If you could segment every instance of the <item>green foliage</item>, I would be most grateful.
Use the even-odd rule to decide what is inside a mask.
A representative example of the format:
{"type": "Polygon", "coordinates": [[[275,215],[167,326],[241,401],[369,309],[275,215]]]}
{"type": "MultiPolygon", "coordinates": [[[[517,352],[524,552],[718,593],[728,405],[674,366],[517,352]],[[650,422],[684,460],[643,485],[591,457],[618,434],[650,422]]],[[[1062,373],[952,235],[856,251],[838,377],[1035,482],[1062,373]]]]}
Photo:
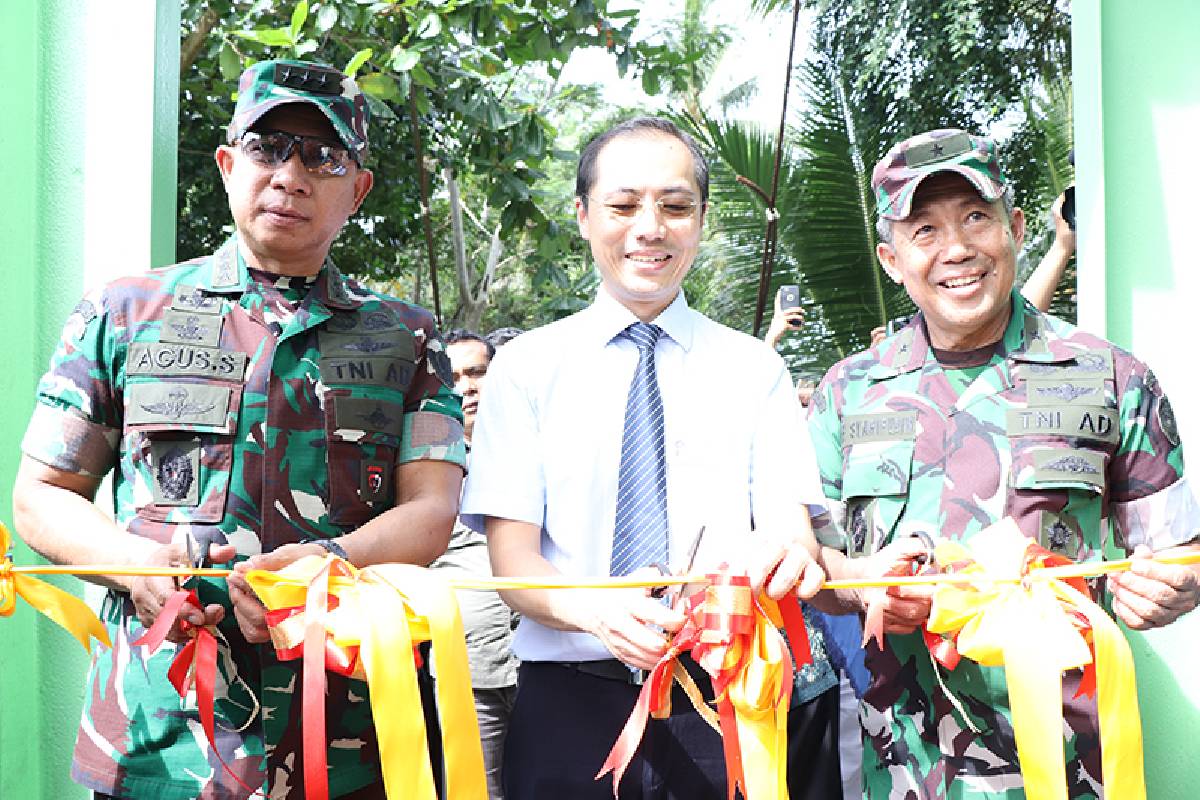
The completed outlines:
{"type": "MultiPolygon", "coordinates": [[[[283,4],[221,0],[183,0],[181,35],[188,37],[206,11],[217,14],[218,23],[181,77],[179,258],[193,257],[214,249],[232,228],[212,154],[230,117],[238,73],[247,65],[265,58],[301,57],[337,65],[355,73],[372,109],[370,166],[377,181],[360,214],[340,235],[332,254],[346,272],[405,288],[429,305],[428,257],[424,247],[410,104],[415,105],[431,192],[439,270],[443,309],[452,310],[459,302],[447,244],[447,217],[438,215],[441,169],[450,167],[468,189],[464,201],[498,224],[508,251],[525,253],[518,266],[529,274],[521,282],[536,294],[545,285],[578,291],[570,266],[557,263],[576,249],[574,230],[559,213],[549,211],[542,182],[558,163],[556,114],[563,110],[556,78],[574,49],[598,45],[612,53],[621,71],[648,74],[658,81],[672,74],[681,59],[661,48],[631,41],[637,10],[609,11],[609,0],[449,0],[445,2],[329,0],[283,4]]],[[[595,103],[595,95],[574,91],[564,94],[574,102],[595,103]]],[[[550,305],[564,305],[555,294],[550,305]]]]}

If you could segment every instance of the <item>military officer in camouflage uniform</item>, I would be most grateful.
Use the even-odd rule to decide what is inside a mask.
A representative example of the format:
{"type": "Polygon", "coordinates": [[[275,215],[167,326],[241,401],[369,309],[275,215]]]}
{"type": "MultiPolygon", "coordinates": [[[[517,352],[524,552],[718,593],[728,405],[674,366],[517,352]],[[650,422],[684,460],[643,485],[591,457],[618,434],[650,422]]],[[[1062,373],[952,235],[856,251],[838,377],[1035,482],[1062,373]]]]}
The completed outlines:
{"type": "MultiPolygon", "coordinates": [[[[1015,262],[1025,228],[991,141],[949,129],[919,135],[894,147],[873,170],[881,239],[876,252],[888,276],[903,285],[921,312],[910,325],[871,349],[845,359],[830,369],[813,398],[809,420],[833,520],[818,531],[832,578],[877,575],[918,560],[925,549],[916,533],[964,541],[1007,514],[1013,516],[1024,533],[1047,549],[1080,561],[1097,560],[1113,549],[1139,556],[1199,547],[1200,509],[1184,474],[1179,437],[1167,398],[1147,366],[1111,343],[1037,311],[1014,290],[1015,262]]],[[[1003,671],[963,661],[952,672],[934,666],[919,633],[930,608],[928,588],[839,594],[841,608],[860,612],[877,603],[886,634],[884,647],[868,644],[867,663],[873,679],[860,710],[867,740],[863,769],[866,795],[877,799],[1024,798],[1003,671]]],[[[1166,624],[1197,605],[1197,571],[1142,560],[1130,573],[1108,579],[1112,612],[1129,626],[1142,629],[1166,624]]],[[[1069,675],[1063,693],[1070,797],[1095,798],[1101,791],[1095,702],[1074,698],[1078,680],[1069,675]]]]}
{"type": "MultiPolygon", "coordinates": [[[[32,548],[58,563],[186,564],[188,537],[215,561],[277,569],[303,556],[337,553],[360,567],[379,562],[427,563],[444,550],[455,518],[464,457],[460,402],[450,389],[448,362],[429,312],[371,291],[343,275],[328,257],[330,245],[371,188],[373,175],[363,167],[367,143],[367,105],[353,80],[327,67],[299,62],[261,62],[244,73],[227,143],[215,152],[237,231],[215,254],[121,279],[88,294],[72,315],[38,391],[15,493],[17,527],[32,548]],[[91,504],[102,479],[112,470],[115,522],[91,504]]],[[[219,642],[215,753],[202,733],[193,695],[183,704],[166,678],[175,647],[152,653],[130,644],[151,624],[175,586],[170,579],[109,576],[103,610],[114,648],[98,650],[91,669],[72,775],[103,798],[243,798],[259,787],[271,798],[303,798],[298,660],[279,662],[268,640],[261,606],[239,573],[228,581],[198,581],[201,607],[186,606],[182,616],[194,624],[216,624],[219,642]]],[[[329,673],[327,728],[330,791],[333,797],[384,797],[366,684],[329,673]]]]}

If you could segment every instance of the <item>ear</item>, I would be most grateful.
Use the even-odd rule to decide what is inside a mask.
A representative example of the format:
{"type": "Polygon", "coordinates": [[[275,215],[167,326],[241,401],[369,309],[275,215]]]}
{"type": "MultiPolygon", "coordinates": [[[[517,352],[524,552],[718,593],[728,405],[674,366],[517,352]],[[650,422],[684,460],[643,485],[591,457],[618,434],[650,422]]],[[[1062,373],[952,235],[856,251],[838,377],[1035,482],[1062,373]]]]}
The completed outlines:
{"type": "Polygon", "coordinates": [[[233,168],[235,156],[232,147],[225,145],[221,145],[215,150],[214,157],[221,175],[223,183],[227,184],[233,168]]]}
{"type": "Polygon", "coordinates": [[[1010,228],[1014,241],[1015,249],[1019,252],[1022,246],[1025,232],[1025,220],[1023,212],[1020,208],[1014,208],[1010,220],[1010,228]]]}
{"type": "Polygon", "coordinates": [[[577,223],[581,237],[585,240],[589,240],[589,224],[588,209],[584,204],[583,199],[577,196],[574,201],[576,214],[577,223]]]}
{"type": "Polygon", "coordinates": [[[901,275],[896,265],[896,252],[893,246],[884,242],[878,242],[876,250],[876,255],[885,273],[898,285],[903,285],[901,275]]]}
{"type": "Polygon", "coordinates": [[[360,169],[357,170],[354,181],[354,201],[352,213],[356,213],[373,186],[373,173],[368,169],[360,169]]]}

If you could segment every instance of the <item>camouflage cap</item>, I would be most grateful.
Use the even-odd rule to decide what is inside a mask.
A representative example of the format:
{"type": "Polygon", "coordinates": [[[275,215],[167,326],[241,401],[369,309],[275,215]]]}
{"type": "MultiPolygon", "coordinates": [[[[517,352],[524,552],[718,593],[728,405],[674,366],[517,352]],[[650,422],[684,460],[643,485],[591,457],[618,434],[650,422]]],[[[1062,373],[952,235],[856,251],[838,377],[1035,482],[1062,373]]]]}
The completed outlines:
{"type": "Polygon", "coordinates": [[[329,120],[341,141],[346,145],[354,159],[361,165],[368,146],[367,129],[369,114],[366,99],[353,79],[326,65],[300,61],[272,60],[256,63],[244,71],[239,80],[237,101],[227,134],[227,142],[234,142],[268,111],[283,104],[301,102],[316,106],[329,120]]]}
{"type": "Polygon", "coordinates": [[[999,165],[997,146],[991,139],[971,135],[959,129],[939,129],[912,137],[892,147],[873,169],[871,183],[876,199],[876,211],[881,218],[897,221],[907,218],[911,212],[912,201],[918,185],[925,177],[940,172],[954,172],[968,180],[988,203],[999,199],[1005,191],[1007,181],[999,165]]]}

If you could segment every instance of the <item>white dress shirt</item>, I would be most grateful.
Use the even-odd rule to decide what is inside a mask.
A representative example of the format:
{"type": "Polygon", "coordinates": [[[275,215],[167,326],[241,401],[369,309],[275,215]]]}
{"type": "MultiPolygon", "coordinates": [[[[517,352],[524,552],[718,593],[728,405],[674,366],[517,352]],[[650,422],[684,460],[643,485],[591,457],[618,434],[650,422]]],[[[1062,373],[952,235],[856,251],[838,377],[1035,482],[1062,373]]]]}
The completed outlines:
{"type": "MultiPolygon", "coordinates": [[[[588,309],[516,338],[499,351],[491,363],[474,430],[471,469],[463,496],[462,517],[479,530],[485,516],[528,522],[542,527],[541,554],[567,576],[608,576],[627,395],[638,358],[635,343],[618,334],[638,319],[602,289],[588,309]]],[[[743,562],[754,531],[795,531],[807,506],[823,506],[815,459],[790,377],[782,360],[766,343],[718,324],[689,308],[682,293],[653,322],[665,331],[656,348],[656,369],[664,406],[670,561],[673,572],[686,568],[688,552],[701,526],[707,527],[692,571],[743,562]]],[[[591,634],[554,630],[524,616],[515,635],[514,652],[523,660],[597,660],[612,656],[591,634]]]]}

